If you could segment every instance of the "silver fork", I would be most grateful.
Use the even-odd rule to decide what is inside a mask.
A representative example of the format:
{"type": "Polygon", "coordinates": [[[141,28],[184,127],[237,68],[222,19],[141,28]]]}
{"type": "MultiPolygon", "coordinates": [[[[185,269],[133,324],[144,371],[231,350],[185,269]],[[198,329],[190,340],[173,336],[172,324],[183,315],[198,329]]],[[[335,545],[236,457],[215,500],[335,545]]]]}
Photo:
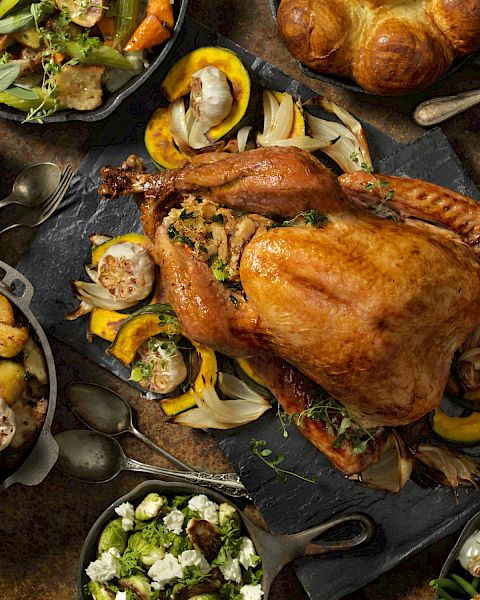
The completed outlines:
{"type": "Polygon", "coordinates": [[[23,226],[32,228],[38,226],[50,217],[55,211],[64,197],[68,189],[74,174],[70,164],[67,165],[62,175],[57,189],[35,210],[30,211],[16,223],[14,223],[0,230],[0,234],[16,227],[23,226]]]}

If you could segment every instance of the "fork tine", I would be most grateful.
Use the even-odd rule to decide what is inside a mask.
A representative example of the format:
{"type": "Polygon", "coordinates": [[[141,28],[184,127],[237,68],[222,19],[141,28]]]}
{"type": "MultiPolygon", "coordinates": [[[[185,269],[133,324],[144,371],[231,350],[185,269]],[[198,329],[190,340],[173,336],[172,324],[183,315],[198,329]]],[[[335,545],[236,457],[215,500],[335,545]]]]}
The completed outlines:
{"type": "Polygon", "coordinates": [[[70,164],[67,165],[61,176],[59,183],[57,187],[50,195],[38,208],[40,213],[40,217],[48,210],[52,203],[56,202],[57,196],[63,185],[66,177],[70,177],[72,170],[70,164]]]}
{"type": "Polygon", "coordinates": [[[67,191],[73,177],[73,172],[70,168],[66,177],[67,168],[64,173],[63,180],[57,191],[48,206],[44,208],[41,214],[37,224],[41,223],[49,217],[54,212],[61,202],[65,195],[67,191]]]}

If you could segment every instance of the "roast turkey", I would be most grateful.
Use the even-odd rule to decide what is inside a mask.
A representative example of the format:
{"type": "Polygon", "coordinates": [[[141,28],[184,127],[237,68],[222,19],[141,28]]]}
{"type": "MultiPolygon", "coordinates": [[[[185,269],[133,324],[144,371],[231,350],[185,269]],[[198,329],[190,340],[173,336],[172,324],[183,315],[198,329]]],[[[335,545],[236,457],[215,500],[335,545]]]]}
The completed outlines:
{"type": "MultiPolygon", "coordinates": [[[[480,229],[480,206],[472,199],[422,181],[379,176],[361,172],[337,177],[312,155],[294,148],[265,148],[232,155],[208,155],[206,162],[151,175],[141,172],[139,161],[131,157],[121,168],[105,167],[100,193],[107,197],[137,193],[145,231],[155,242],[156,261],[160,265],[166,300],[173,306],[188,337],[232,357],[253,357],[257,364],[279,362],[325,390],[348,409],[366,428],[407,425],[417,421],[440,404],[455,351],[480,321],[480,267],[477,254],[480,229]],[[214,276],[211,261],[221,255],[226,275],[223,281],[214,276]]],[[[348,474],[362,469],[361,459],[348,453],[339,466],[348,474]]],[[[323,450],[332,443],[315,441],[323,450]]],[[[292,393],[283,403],[292,402],[292,393]]]]}

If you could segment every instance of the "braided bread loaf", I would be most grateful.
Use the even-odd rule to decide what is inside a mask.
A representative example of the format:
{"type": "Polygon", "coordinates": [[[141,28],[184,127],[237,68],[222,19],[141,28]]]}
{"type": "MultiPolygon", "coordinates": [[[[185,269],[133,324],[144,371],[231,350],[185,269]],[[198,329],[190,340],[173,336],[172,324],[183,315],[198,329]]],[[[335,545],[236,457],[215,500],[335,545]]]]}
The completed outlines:
{"type": "Polygon", "coordinates": [[[281,0],[278,13],[279,30],[289,51],[300,61],[315,71],[351,77],[361,86],[371,92],[384,95],[397,95],[420,90],[427,87],[441,77],[450,66],[454,58],[466,55],[480,48],[480,0],[281,0]]]}

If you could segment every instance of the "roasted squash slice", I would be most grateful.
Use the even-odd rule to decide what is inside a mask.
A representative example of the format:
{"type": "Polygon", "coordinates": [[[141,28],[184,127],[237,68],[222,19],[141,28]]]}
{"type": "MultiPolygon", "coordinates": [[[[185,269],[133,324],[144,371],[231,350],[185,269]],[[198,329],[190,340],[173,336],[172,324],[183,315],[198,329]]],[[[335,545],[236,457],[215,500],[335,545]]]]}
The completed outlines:
{"type": "Polygon", "coordinates": [[[466,445],[471,445],[480,444],[480,413],[474,412],[468,416],[464,417],[454,417],[450,416],[439,408],[435,410],[433,424],[433,428],[436,434],[448,441],[466,445]]]}
{"type": "MultiPolygon", "coordinates": [[[[288,137],[289,138],[304,136],[306,132],[305,117],[304,119],[303,111],[299,102],[294,102],[294,115],[292,127],[288,137]]],[[[280,104],[284,95],[289,93],[287,92],[281,92],[270,90],[273,95],[279,104],[280,104]]]]}
{"type": "Polygon", "coordinates": [[[182,57],[171,69],[162,83],[161,90],[169,102],[174,102],[189,93],[192,75],[201,69],[209,65],[214,66],[223,71],[229,82],[232,91],[233,99],[232,109],[226,119],[209,130],[206,135],[210,142],[214,143],[228,134],[232,134],[245,125],[251,124],[254,119],[259,97],[258,88],[255,80],[251,78],[247,69],[237,55],[231,50],[220,47],[201,47],[182,57]]]}
{"type": "Polygon", "coordinates": [[[91,312],[89,327],[87,333],[87,337],[90,341],[93,335],[97,336],[109,342],[113,342],[122,324],[130,315],[115,311],[101,308],[94,308],[91,312]]]}
{"type": "Polygon", "coordinates": [[[145,130],[144,141],[147,151],[155,163],[159,166],[168,169],[176,168],[182,166],[187,159],[177,148],[174,142],[169,125],[169,111],[168,107],[159,107],[153,114],[149,120],[145,130]]]}
{"type": "Polygon", "coordinates": [[[139,233],[130,233],[114,237],[92,249],[92,257],[91,266],[96,267],[104,254],[111,246],[125,242],[129,242],[134,244],[138,244],[144,247],[149,252],[152,248],[152,241],[146,236],[139,233]]]}
{"type": "Polygon", "coordinates": [[[201,395],[204,389],[205,381],[211,381],[215,386],[217,378],[217,363],[215,353],[212,349],[192,341],[192,343],[201,358],[201,366],[192,388],[179,396],[167,398],[161,401],[161,408],[167,416],[175,415],[196,405],[194,393],[201,395]]]}
{"type": "Polygon", "coordinates": [[[173,310],[169,305],[159,304],[154,304],[143,307],[131,315],[124,321],[115,337],[113,345],[106,351],[118,359],[126,366],[130,364],[134,359],[137,351],[149,338],[159,334],[168,336],[172,336],[180,333],[180,323],[173,310]]]}

